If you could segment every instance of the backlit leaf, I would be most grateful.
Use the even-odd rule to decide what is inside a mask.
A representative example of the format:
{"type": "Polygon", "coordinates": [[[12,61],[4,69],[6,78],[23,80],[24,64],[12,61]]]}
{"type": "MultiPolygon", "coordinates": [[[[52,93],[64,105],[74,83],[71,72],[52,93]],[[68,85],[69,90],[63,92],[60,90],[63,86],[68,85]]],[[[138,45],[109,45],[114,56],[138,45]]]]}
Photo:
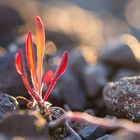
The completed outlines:
{"type": "Polygon", "coordinates": [[[27,74],[25,70],[24,64],[21,52],[21,50],[19,50],[16,55],[15,61],[17,72],[21,75],[22,79],[23,82],[30,95],[38,102],[39,101],[39,97],[35,94],[30,86],[27,78],[27,74]]]}
{"type": "Polygon", "coordinates": [[[43,101],[44,99],[44,103],[48,98],[55,85],[57,81],[60,77],[65,71],[67,67],[68,63],[68,53],[66,50],[63,55],[59,65],[56,71],[51,80],[51,83],[45,95],[43,101]]]}
{"type": "Polygon", "coordinates": [[[43,64],[43,60],[45,49],[45,38],[44,27],[41,19],[39,19],[41,18],[37,16],[36,19],[36,35],[37,51],[37,70],[38,86],[38,91],[40,95],[42,94],[41,91],[42,78],[43,64]]]}
{"type": "Polygon", "coordinates": [[[53,80],[58,80],[60,76],[64,73],[67,67],[68,61],[68,53],[66,50],[63,55],[59,65],[52,79],[53,80]]]}
{"type": "Polygon", "coordinates": [[[15,62],[17,71],[20,75],[26,74],[25,73],[25,71],[22,58],[21,50],[19,50],[16,55],[15,61],[16,60],[15,62]]]}
{"type": "Polygon", "coordinates": [[[34,86],[35,90],[37,85],[36,76],[36,65],[35,61],[34,50],[32,42],[32,37],[31,32],[29,32],[27,37],[26,44],[26,56],[30,70],[32,82],[34,86]]]}
{"type": "Polygon", "coordinates": [[[44,78],[43,80],[45,84],[49,84],[50,83],[52,78],[54,74],[55,73],[51,70],[49,70],[45,73],[44,78]]]}

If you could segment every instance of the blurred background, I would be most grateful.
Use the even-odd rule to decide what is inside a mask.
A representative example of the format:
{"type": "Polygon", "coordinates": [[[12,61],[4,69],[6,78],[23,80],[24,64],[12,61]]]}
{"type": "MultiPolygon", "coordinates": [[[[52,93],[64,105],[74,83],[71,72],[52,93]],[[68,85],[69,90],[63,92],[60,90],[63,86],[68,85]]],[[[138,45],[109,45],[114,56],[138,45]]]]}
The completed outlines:
{"type": "Polygon", "coordinates": [[[12,1],[8,0],[0,0],[0,45],[7,49],[10,43],[22,37],[30,30],[34,33],[35,27],[34,29],[35,23],[35,16],[38,15],[43,19],[46,31],[47,31],[47,40],[51,40],[55,43],[57,47],[75,47],[79,45],[89,47],[99,48],[103,46],[103,45],[108,39],[113,38],[121,34],[127,33],[132,34],[139,39],[139,27],[140,29],[139,22],[139,11],[138,6],[140,2],[137,0],[117,0],[119,1],[113,0],[69,0],[31,0],[27,1],[21,0],[16,0],[12,1]]]}

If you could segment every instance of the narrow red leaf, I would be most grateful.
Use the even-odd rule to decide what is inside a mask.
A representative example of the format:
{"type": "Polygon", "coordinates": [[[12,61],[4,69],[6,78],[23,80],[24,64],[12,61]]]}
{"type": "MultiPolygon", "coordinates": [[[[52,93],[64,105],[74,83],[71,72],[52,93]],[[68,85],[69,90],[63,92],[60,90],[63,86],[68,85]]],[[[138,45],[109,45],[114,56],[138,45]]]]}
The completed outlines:
{"type": "Polygon", "coordinates": [[[44,103],[48,98],[49,96],[57,81],[60,77],[65,71],[67,67],[68,61],[68,53],[66,50],[63,55],[60,63],[55,73],[52,78],[51,83],[45,95],[43,101],[44,99],[44,103]]]}
{"type": "Polygon", "coordinates": [[[42,76],[43,64],[43,60],[45,49],[45,36],[44,27],[41,19],[39,19],[41,18],[37,16],[36,19],[36,35],[37,51],[37,69],[38,85],[38,89],[39,95],[43,94],[41,92],[42,76]]]}
{"type": "Polygon", "coordinates": [[[48,98],[56,83],[56,81],[52,81],[44,97],[43,101],[45,102],[48,98]]]}
{"type": "Polygon", "coordinates": [[[54,74],[55,73],[51,70],[49,70],[45,73],[44,78],[44,80],[43,80],[45,84],[49,84],[50,83],[52,78],[54,74]]]}
{"type": "Polygon", "coordinates": [[[40,101],[39,97],[37,96],[36,95],[33,91],[29,84],[27,77],[27,73],[26,73],[23,60],[22,55],[20,50],[19,50],[16,55],[15,62],[17,71],[21,76],[24,84],[30,95],[38,102],[40,101]]]}
{"type": "Polygon", "coordinates": [[[26,44],[26,56],[28,63],[31,75],[32,82],[35,89],[36,89],[37,85],[36,76],[36,65],[35,61],[34,50],[32,42],[32,37],[31,32],[29,32],[27,37],[26,44]]]}
{"type": "Polygon", "coordinates": [[[60,63],[52,79],[52,80],[56,80],[55,81],[59,79],[59,78],[65,71],[67,67],[68,61],[68,53],[66,50],[63,55],[60,63]]]}
{"type": "Polygon", "coordinates": [[[16,55],[15,62],[16,67],[17,71],[20,75],[25,75],[25,69],[23,63],[22,57],[21,50],[19,50],[16,55]]]}

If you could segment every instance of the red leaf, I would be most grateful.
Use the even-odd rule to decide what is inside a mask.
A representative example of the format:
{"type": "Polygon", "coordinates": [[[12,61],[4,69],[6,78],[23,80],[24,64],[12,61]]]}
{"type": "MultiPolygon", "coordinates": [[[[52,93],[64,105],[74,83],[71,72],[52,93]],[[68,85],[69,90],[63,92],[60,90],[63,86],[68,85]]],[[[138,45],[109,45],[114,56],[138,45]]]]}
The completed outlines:
{"type": "MultiPolygon", "coordinates": [[[[27,37],[26,44],[26,55],[30,71],[33,85],[34,86],[34,90],[30,87],[29,82],[27,76],[27,74],[25,70],[23,61],[21,51],[18,52],[16,56],[16,68],[19,74],[21,75],[23,82],[29,93],[38,103],[42,101],[42,82],[43,64],[43,60],[45,49],[45,36],[44,27],[41,19],[37,15],[36,20],[36,36],[37,54],[37,73],[36,70],[36,65],[35,61],[34,50],[32,44],[32,40],[31,33],[29,32],[27,37]]],[[[55,73],[53,75],[53,72],[51,70],[46,73],[45,75],[44,82],[49,83],[50,81],[50,85],[43,99],[44,103],[48,98],[57,81],[60,77],[65,71],[67,67],[68,61],[68,53],[66,50],[63,55],[60,63],[55,73]]]]}
{"type": "Polygon", "coordinates": [[[44,83],[49,84],[50,83],[52,78],[54,74],[55,73],[51,70],[49,70],[45,73],[44,77],[44,81],[43,79],[44,83]]]}
{"type": "Polygon", "coordinates": [[[36,35],[37,51],[37,69],[38,83],[38,87],[39,95],[43,94],[41,92],[42,76],[43,64],[43,60],[45,49],[45,38],[44,27],[42,21],[38,15],[36,18],[36,35]]]}
{"type": "Polygon", "coordinates": [[[36,75],[36,67],[35,60],[34,51],[32,43],[32,37],[31,32],[29,32],[27,37],[26,44],[26,56],[30,70],[32,81],[32,82],[33,83],[35,90],[37,86],[36,75]]]}
{"type": "Polygon", "coordinates": [[[49,96],[57,81],[60,77],[65,71],[67,67],[68,61],[68,53],[66,50],[63,55],[60,63],[53,77],[52,78],[51,83],[45,95],[43,101],[44,99],[44,103],[48,98],[49,96]]]}
{"type": "Polygon", "coordinates": [[[22,55],[20,50],[19,50],[16,55],[15,63],[16,65],[17,72],[21,75],[22,79],[23,82],[30,95],[38,102],[40,101],[39,97],[35,94],[29,84],[27,77],[27,73],[26,73],[23,61],[22,55]]]}
{"type": "Polygon", "coordinates": [[[67,67],[68,61],[68,53],[66,50],[63,55],[60,63],[52,79],[53,80],[55,81],[59,79],[59,78],[65,71],[67,67]]]}
{"type": "Polygon", "coordinates": [[[15,60],[17,61],[15,61],[17,72],[21,75],[25,75],[26,73],[25,74],[25,69],[23,63],[22,57],[21,50],[19,50],[16,55],[16,59],[15,60]]]}

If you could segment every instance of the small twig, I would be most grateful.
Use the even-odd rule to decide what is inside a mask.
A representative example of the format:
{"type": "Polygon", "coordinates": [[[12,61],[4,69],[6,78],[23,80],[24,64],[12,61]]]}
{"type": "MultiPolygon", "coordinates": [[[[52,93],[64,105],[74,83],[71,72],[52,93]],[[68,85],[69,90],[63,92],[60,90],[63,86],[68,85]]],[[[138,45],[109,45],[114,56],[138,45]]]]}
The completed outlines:
{"type": "Polygon", "coordinates": [[[93,116],[90,115],[86,113],[74,112],[67,112],[64,116],[59,119],[56,120],[49,123],[49,127],[51,128],[55,128],[61,125],[62,125],[66,122],[68,122],[72,120],[79,120],[88,122],[94,125],[99,125],[97,126],[103,127],[107,129],[113,129],[122,128],[127,129],[127,130],[140,135],[140,124],[135,123],[131,121],[124,119],[113,119],[101,118],[93,116]]]}

